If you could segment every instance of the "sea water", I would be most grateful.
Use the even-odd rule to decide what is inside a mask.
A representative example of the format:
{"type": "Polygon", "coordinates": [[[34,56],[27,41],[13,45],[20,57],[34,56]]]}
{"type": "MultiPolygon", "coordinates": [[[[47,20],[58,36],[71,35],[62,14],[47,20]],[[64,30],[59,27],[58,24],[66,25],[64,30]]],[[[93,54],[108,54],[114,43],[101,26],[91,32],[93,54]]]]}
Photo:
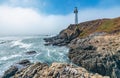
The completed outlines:
{"type": "Polygon", "coordinates": [[[64,45],[64,47],[53,46],[49,45],[51,46],[46,46],[44,45],[45,43],[43,39],[48,37],[50,36],[7,36],[3,37],[0,37],[0,74],[1,76],[4,72],[6,70],[12,65],[15,63],[21,61],[19,60],[27,59],[31,61],[32,62],[36,62],[40,61],[39,62],[51,64],[53,62],[69,62],[67,55],[68,53],[68,47],[67,49],[64,45]],[[38,53],[30,55],[29,55],[25,53],[29,51],[35,51],[38,53]]]}

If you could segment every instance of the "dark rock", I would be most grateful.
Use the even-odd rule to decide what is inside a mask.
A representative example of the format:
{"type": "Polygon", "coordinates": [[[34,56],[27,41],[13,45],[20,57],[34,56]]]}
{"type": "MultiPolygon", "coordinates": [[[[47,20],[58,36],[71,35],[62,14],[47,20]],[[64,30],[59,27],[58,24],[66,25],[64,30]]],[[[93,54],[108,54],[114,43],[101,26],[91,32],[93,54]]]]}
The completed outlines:
{"type": "Polygon", "coordinates": [[[10,67],[6,72],[5,70],[3,77],[1,78],[9,78],[16,74],[16,73],[21,71],[18,71],[32,64],[29,60],[25,59],[27,60],[21,60],[20,62],[16,63],[10,67]]]}
{"type": "Polygon", "coordinates": [[[97,49],[93,46],[92,45],[85,47],[84,50],[95,50],[97,49]]]}
{"type": "Polygon", "coordinates": [[[18,68],[14,66],[12,66],[6,71],[5,72],[2,78],[9,78],[14,75],[15,75],[15,74],[18,70],[18,68]]]}
{"type": "Polygon", "coordinates": [[[29,60],[25,59],[26,60],[21,60],[21,61],[16,64],[19,64],[25,66],[32,64],[31,63],[29,60]]]}
{"type": "Polygon", "coordinates": [[[7,42],[4,41],[2,42],[0,42],[0,44],[3,44],[7,42]]]}
{"type": "Polygon", "coordinates": [[[116,51],[120,53],[120,50],[116,51]]]}
{"type": "Polygon", "coordinates": [[[29,55],[30,55],[38,53],[35,51],[29,51],[25,53],[29,55]]]}
{"type": "Polygon", "coordinates": [[[114,68],[111,75],[111,78],[120,78],[120,70],[118,68],[114,68]]]}
{"type": "Polygon", "coordinates": [[[70,41],[78,37],[80,33],[81,33],[83,32],[78,29],[77,30],[76,28],[75,33],[73,33],[69,36],[68,37],[70,41]]]}
{"type": "Polygon", "coordinates": [[[49,42],[47,42],[43,45],[48,46],[52,44],[49,42]]]}
{"type": "Polygon", "coordinates": [[[46,43],[45,45],[49,45],[60,46],[64,46],[70,43],[70,41],[71,41],[76,38],[78,37],[81,32],[79,29],[76,29],[75,32],[71,31],[71,34],[69,34],[63,31],[65,31],[64,29],[61,33],[60,31],[60,34],[54,37],[48,38],[46,38],[44,39],[46,43]]]}
{"type": "Polygon", "coordinates": [[[60,73],[58,72],[56,73],[55,74],[53,78],[60,78],[60,73]]]}
{"type": "Polygon", "coordinates": [[[48,76],[53,76],[54,72],[53,70],[49,72],[48,76]]]}

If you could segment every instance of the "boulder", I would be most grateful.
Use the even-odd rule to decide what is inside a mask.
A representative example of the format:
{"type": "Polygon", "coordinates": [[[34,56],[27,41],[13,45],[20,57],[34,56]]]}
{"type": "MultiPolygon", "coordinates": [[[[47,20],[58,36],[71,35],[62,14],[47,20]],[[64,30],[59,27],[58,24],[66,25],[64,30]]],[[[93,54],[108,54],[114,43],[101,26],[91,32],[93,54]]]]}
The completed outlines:
{"type": "Polygon", "coordinates": [[[25,59],[26,60],[21,60],[21,61],[12,65],[9,69],[5,71],[3,77],[1,78],[9,78],[13,76],[18,72],[20,72],[20,70],[32,64],[29,60],[25,59]]]}
{"type": "Polygon", "coordinates": [[[28,55],[36,54],[38,52],[34,51],[29,51],[25,53],[28,55]]]}
{"type": "Polygon", "coordinates": [[[15,63],[23,66],[25,66],[32,64],[31,63],[29,60],[25,59],[23,60],[19,61],[21,62],[15,63]]]}
{"type": "Polygon", "coordinates": [[[18,68],[14,66],[12,66],[6,71],[5,72],[2,78],[9,78],[14,75],[15,75],[15,74],[18,70],[18,68]]]}

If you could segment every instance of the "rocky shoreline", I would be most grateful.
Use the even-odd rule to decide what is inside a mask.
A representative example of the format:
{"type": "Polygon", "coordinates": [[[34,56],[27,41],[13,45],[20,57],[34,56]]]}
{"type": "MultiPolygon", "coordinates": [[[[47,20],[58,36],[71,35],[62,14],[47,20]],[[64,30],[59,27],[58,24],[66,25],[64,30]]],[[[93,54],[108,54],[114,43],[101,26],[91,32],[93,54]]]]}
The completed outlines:
{"type": "MultiPolygon", "coordinates": [[[[5,72],[3,77],[1,78],[9,78],[9,76],[13,77],[14,78],[120,78],[120,35],[119,30],[120,32],[120,26],[119,21],[120,23],[120,18],[117,18],[113,19],[101,19],[90,21],[84,22],[77,25],[70,25],[69,27],[62,31],[56,36],[49,38],[45,38],[46,46],[50,45],[57,46],[67,46],[70,48],[69,51],[68,56],[72,63],[76,64],[78,66],[74,66],[70,64],[57,63],[53,63],[49,66],[46,64],[38,62],[36,63],[30,63],[29,61],[25,60],[20,63],[16,63],[18,64],[16,66],[12,66],[5,72]]],[[[27,54],[32,54],[36,52],[31,52],[27,54]]]]}
{"type": "Polygon", "coordinates": [[[116,78],[120,78],[120,51],[119,53],[120,46],[119,48],[120,44],[119,43],[120,35],[105,35],[103,36],[96,36],[90,39],[85,39],[85,42],[84,40],[80,40],[76,43],[80,43],[79,46],[71,48],[69,52],[68,56],[72,62],[87,69],[89,71],[93,72],[98,73],[104,76],[110,76],[111,78],[115,78],[116,75],[116,78]]]}
{"type": "Polygon", "coordinates": [[[66,46],[68,46],[70,49],[68,55],[69,59],[75,64],[84,68],[88,70],[89,72],[98,73],[104,76],[109,76],[112,78],[120,78],[120,42],[120,36],[119,31],[120,33],[120,28],[119,21],[120,23],[120,18],[117,18],[113,19],[100,19],[86,22],[80,23],[80,24],[76,26],[77,25],[71,25],[67,28],[59,33],[57,36],[50,38],[45,39],[45,40],[47,43],[47,45],[66,46]]]}
{"type": "Polygon", "coordinates": [[[38,62],[34,63],[32,63],[28,60],[23,60],[19,62],[14,65],[13,65],[6,71],[5,72],[5,73],[2,78],[11,78],[9,77],[16,78],[110,78],[106,76],[102,76],[96,73],[92,74],[94,73],[90,73],[85,69],[81,67],[77,67],[69,64],[61,63],[53,63],[49,66],[46,64],[38,62]],[[19,67],[22,66],[21,68],[19,67]]]}
{"type": "Polygon", "coordinates": [[[77,38],[72,41],[67,46],[71,47],[70,48],[68,55],[69,59],[74,63],[79,66],[83,67],[89,71],[91,72],[98,73],[104,76],[110,76],[112,78],[120,78],[120,50],[119,52],[120,47],[118,46],[120,46],[119,41],[120,43],[119,38],[120,40],[120,34],[116,35],[108,35],[101,33],[101,34],[96,33],[94,34],[93,34],[83,39],[79,39],[77,38]]]}

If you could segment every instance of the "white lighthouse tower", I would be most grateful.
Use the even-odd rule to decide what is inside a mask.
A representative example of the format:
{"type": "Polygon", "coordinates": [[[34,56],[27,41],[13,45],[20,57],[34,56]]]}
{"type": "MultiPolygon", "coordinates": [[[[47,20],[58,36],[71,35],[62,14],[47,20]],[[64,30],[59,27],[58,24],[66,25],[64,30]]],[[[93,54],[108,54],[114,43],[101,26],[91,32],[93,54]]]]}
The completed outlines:
{"type": "Polygon", "coordinates": [[[75,23],[77,26],[78,22],[78,11],[76,6],[74,10],[75,16],[75,23]]]}

